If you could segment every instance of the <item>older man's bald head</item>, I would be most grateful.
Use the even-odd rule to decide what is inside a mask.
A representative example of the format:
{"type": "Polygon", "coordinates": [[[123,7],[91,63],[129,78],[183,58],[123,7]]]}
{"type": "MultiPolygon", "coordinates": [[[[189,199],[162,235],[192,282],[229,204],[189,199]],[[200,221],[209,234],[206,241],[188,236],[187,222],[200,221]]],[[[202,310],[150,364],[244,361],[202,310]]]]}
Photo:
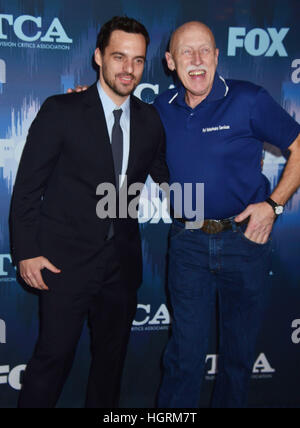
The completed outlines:
{"type": "Polygon", "coordinates": [[[214,49],[216,46],[215,39],[213,33],[209,27],[205,24],[199,21],[191,21],[182,25],[175,30],[172,34],[170,41],[169,48],[170,53],[174,53],[178,46],[182,37],[183,36],[189,34],[187,33],[195,34],[198,30],[198,32],[206,35],[210,40],[214,49]]]}

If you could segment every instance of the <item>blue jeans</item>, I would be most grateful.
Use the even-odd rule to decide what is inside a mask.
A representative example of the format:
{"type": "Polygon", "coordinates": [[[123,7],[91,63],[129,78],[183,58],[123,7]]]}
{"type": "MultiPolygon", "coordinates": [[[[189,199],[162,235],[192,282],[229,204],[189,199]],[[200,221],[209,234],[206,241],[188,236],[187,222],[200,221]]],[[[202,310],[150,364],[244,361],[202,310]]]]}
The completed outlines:
{"type": "Polygon", "coordinates": [[[218,373],[213,397],[212,408],[236,408],[245,407],[247,400],[248,386],[255,358],[255,346],[264,308],[264,294],[266,287],[271,247],[270,240],[265,244],[257,244],[247,239],[242,230],[232,219],[233,229],[210,235],[198,230],[187,230],[182,223],[174,220],[170,233],[169,260],[169,289],[173,313],[172,334],[167,346],[164,357],[164,373],[158,399],[158,408],[199,408],[201,386],[205,368],[205,362],[213,310],[218,298],[219,318],[219,346],[218,373]]]}

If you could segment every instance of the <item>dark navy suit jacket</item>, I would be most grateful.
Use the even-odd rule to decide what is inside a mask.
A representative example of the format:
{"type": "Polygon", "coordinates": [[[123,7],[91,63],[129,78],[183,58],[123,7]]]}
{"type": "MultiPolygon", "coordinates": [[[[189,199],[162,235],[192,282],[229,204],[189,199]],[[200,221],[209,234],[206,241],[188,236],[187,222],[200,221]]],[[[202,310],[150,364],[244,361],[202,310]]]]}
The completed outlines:
{"type": "MultiPolygon", "coordinates": [[[[103,110],[95,83],[86,92],[53,96],[46,100],[31,126],[21,160],[12,197],[11,216],[12,255],[15,262],[43,255],[62,271],[56,275],[45,269],[41,272],[48,287],[64,291],[81,290],[89,276],[96,267],[112,220],[97,218],[96,207],[100,197],[96,195],[96,187],[102,183],[115,183],[114,167],[111,147],[103,110]]],[[[155,108],[131,95],[130,114],[130,152],[127,172],[128,186],[135,182],[144,183],[149,173],[156,182],[168,181],[168,171],[165,162],[165,139],[163,127],[155,108]]],[[[117,251],[121,266],[122,278],[130,289],[137,288],[142,280],[142,257],[138,221],[131,218],[118,218],[113,220],[117,251]]],[[[136,196],[128,197],[128,203],[136,196]]]]}

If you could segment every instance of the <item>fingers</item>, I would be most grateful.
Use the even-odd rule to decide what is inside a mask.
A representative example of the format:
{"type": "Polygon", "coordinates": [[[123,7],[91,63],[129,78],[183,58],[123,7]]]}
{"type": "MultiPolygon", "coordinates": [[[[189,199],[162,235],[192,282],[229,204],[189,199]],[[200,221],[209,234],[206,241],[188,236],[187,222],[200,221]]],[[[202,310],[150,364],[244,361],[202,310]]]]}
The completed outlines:
{"type": "Polygon", "coordinates": [[[78,93],[84,91],[88,89],[88,86],[86,85],[77,85],[75,89],[69,88],[67,89],[67,93],[73,93],[77,92],[78,93]]]}
{"type": "Polygon", "coordinates": [[[44,268],[46,268],[52,272],[55,273],[59,273],[62,271],[56,267],[47,259],[45,259],[44,264],[44,268]]]}
{"type": "Polygon", "coordinates": [[[269,233],[254,233],[250,234],[245,232],[244,235],[250,240],[258,244],[264,244],[268,241],[269,235],[269,233]]]}
{"type": "Polygon", "coordinates": [[[238,224],[239,223],[243,221],[248,218],[251,214],[252,210],[251,211],[251,206],[248,206],[244,211],[237,216],[236,215],[235,220],[238,224]]]}
{"type": "Polygon", "coordinates": [[[21,278],[22,277],[26,283],[26,284],[33,288],[41,290],[49,290],[48,286],[44,283],[41,272],[45,268],[56,274],[60,273],[62,271],[57,268],[47,259],[43,257],[38,257],[36,258],[21,261],[19,266],[21,278]]]}
{"type": "Polygon", "coordinates": [[[41,290],[50,290],[44,282],[40,271],[35,271],[37,272],[28,273],[23,276],[23,278],[27,284],[28,285],[33,288],[41,290]]]}
{"type": "Polygon", "coordinates": [[[248,226],[244,234],[246,238],[258,244],[264,244],[268,241],[270,233],[272,228],[270,226],[266,226],[262,228],[254,228],[251,224],[251,222],[249,222],[248,226]]]}
{"type": "Polygon", "coordinates": [[[263,244],[267,243],[270,235],[270,233],[267,233],[262,236],[262,240],[258,243],[263,244]]]}
{"type": "Polygon", "coordinates": [[[245,233],[244,232],[245,237],[254,242],[260,244],[264,244],[267,242],[272,229],[275,217],[272,207],[270,207],[268,203],[263,202],[261,203],[253,204],[249,205],[246,209],[235,218],[235,222],[239,223],[248,218],[249,220],[245,233]]]}

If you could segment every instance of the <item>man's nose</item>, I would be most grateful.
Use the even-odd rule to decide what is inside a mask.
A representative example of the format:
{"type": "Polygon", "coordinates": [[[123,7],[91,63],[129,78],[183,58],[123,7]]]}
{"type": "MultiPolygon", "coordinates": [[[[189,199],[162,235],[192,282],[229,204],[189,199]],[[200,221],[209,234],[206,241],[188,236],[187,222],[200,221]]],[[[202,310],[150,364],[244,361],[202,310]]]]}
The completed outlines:
{"type": "Polygon", "coordinates": [[[123,67],[125,72],[127,72],[129,74],[133,73],[134,68],[133,61],[128,59],[124,62],[124,66],[123,67]]]}
{"type": "Polygon", "coordinates": [[[200,52],[198,51],[194,51],[192,60],[194,65],[197,65],[198,66],[202,64],[202,57],[200,52]]]}

